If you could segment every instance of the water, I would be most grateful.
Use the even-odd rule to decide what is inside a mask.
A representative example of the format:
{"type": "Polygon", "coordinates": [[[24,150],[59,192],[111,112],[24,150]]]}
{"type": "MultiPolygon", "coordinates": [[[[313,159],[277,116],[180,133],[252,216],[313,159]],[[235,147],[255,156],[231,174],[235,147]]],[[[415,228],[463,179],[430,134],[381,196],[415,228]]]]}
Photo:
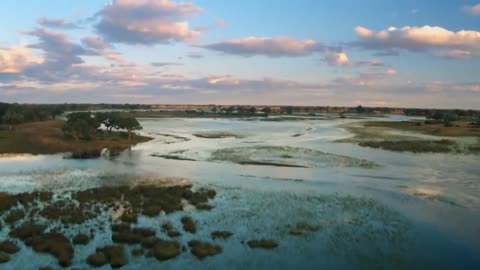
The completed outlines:
{"type": "MultiPolygon", "coordinates": [[[[219,194],[213,202],[215,208],[208,212],[188,211],[200,224],[198,233],[194,235],[184,234],[180,241],[184,243],[191,239],[209,240],[209,232],[217,229],[233,231],[234,237],[219,242],[224,248],[223,254],[200,261],[185,251],[176,259],[161,263],[151,258],[130,258],[130,263],[125,269],[155,269],[160,265],[166,269],[320,269],[424,269],[428,268],[451,269],[476,269],[480,264],[480,214],[480,156],[469,155],[397,153],[361,147],[348,143],[333,142],[352,135],[336,126],[352,120],[319,120],[270,122],[227,119],[142,119],[143,133],[156,139],[136,146],[113,159],[72,160],[63,159],[63,155],[33,156],[12,156],[0,158],[0,190],[14,193],[39,189],[58,190],[74,190],[121,182],[127,183],[137,177],[161,178],[166,177],[187,178],[196,186],[209,186],[215,188],[219,194]],[[211,154],[219,149],[244,148],[255,149],[256,145],[308,149],[350,158],[347,166],[337,166],[336,159],[331,160],[324,166],[308,166],[313,168],[243,165],[227,160],[211,160],[211,154]],[[251,250],[242,241],[259,238],[277,239],[280,244],[276,250],[251,250]],[[298,237],[289,234],[290,227],[299,222],[322,224],[318,232],[298,237]],[[199,138],[192,134],[202,132],[230,132],[243,137],[215,139],[199,138]],[[351,160],[365,160],[378,165],[370,168],[352,165],[351,160]],[[176,155],[197,161],[174,160],[151,156],[155,155],[176,155]]],[[[21,253],[13,256],[8,268],[17,269],[26,258],[33,262],[31,270],[43,264],[56,262],[52,256],[34,254],[29,248],[22,248],[21,253]]],[[[109,243],[109,235],[98,234],[90,245],[77,249],[72,265],[86,267],[85,258],[98,245],[109,243]]],[[[305,156],[285,153],[269,155],[268,151],[254,156],[255,159],[293,163],[304,162],[305,156]]],[[[182,212],[153,219],[141,218],[140,224],[158,227],[162,220],[170,220],[178,226],[182,212]]],[[[318,160],[309,160],[309,164],[317,164],[318,160]]],[[[393,121],[405,119],[392,116],[393,121]]],[[[4,227],[0,236],[6,233],[4,227]]]]}

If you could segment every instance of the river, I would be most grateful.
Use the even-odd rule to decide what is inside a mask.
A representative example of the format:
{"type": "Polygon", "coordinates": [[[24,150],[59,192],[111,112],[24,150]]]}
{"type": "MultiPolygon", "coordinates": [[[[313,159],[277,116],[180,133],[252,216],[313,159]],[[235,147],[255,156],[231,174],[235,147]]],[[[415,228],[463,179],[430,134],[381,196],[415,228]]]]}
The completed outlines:
{"type": "MultiPolygon", "coordinates": [[[[64,155],[26,155],[4,156],[0,158],[0,191],[15,193],[42,189],[56,191],[73,190],[134,181],[139,178],[178,181],[188,180],[195,186],[209,186],[219,193],[212,203],[216,207],[210,211],[185,210],[201,224],[194,238],[207,239],[214,228],[232,231],[234,236],[220,243],[224,250],[222,254],[199,261],[187,252],[172,260],[160,262],[153,258],[139,258],[130,256],[130,263],[122,269],[185,269],[444,269],[478,269],[480,262],[480,155],[399,153],[362,147],[349,143],[337,143],[336,140],[353,136],[337,125],[355,120],[333,118],[324,120],[263,121],[259,119],[139,119],[143,127],[141,133],[154,138],[114,157],[83,160],[64,159],[64,155]],[[279,247],[273,250],[251,250],[242,242],[253,238],[271,238],[279,241],[279,247]],[[291,236],[289,226],[301,222],[321,225],[320,231],[300,236],[291,236]],[[294,166],[261,166],[238,162],[246,159],[294,166]],[[193,134],[215,134],[220,132],[233,136],[222,138],[202,138],[193,134]],[[215,152],[223,158],[211,158],[215,152]],[[178,159],[168,159],[164,156],[174,156],[178,159]]],[[[29,248],[24,248],[5,266],[14,269],[37,269],[40,264],[56,262],[52,256],[35,254],[29,248]],[[24,264],[32,261],[31,267],[24,264]]],[[[109,236],[97,233],[94,241],[75,250],[74,267],[86,267],[85,258],[98,245],[109,242],[109,236]]],[[[158,227],[161,221],[168,219],[178,223],[182,213],[176,213],[154,219],[141,218],[139,224],[158,227]]],[[[389,115],[388,120],[397,121],[405,118],[389,115]]],[[[187,241],[194,236],[182,235],[181,240],[187,241]]],[[[4,227],[0,232],[0,239],[7,233],[4,227]]]]}

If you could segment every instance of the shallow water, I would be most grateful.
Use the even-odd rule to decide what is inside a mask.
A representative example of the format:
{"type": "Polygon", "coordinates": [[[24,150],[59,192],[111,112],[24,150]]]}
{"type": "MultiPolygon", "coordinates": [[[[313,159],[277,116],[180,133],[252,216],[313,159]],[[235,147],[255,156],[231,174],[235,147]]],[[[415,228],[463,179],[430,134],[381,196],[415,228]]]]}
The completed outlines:
{"type": "MultiPolygon", "coordinates": [[[[354,120],[260,121],[247,121],[231,119],[142,119],[143,133],[156,139],[136,146],[117,157],[86,160],[63,159],[63,155],[35,156],[9,156],[0,158],[0,190],[15,193],[40,189],[57,190],[73,190],[117,183],[127,183],[136,177],[172,177],[187,178],[197,186],[211,186],[220,193],[213,202],[215,208],[208,212],[188,211],[199,223],[199,232],[194,235],[185,234],[181,239],[183,243],[190,239],[208,240],[210,231],[218,229],[234,231],[234,237],[218,242],[225,248],[222,254],[199,261],[186,251],[176,259],[161,263],[151,258],[130,258],[130,264],[123,269],[155,269],[161,265],[166,269],[320,269],[424,269],[429,268],[452,269],[476,269],[480,263],[480,156],[469,155],[396,153],[377,149],[364,148],[348,143],[333,142],[352,135],[336,126],[354,120]],[[308,149],[378,164],[373,167],[339,166],[336,159],[306,168],[248,165],[235,164],[232,159],[212,160],[212,152],[223,149],[254,149],[259,146],[292,147],[287,149],[308,149]],[[280,245],[275,250],[252,250],[241,242],[264,237],[278,240],[280,245]],[[322,224],[320,231],[299,237],[289,235],[289,226],[299,222],[322,224]],[[204,132],[230,132],[241,136],[218,139],[199,138],[192,135],[204,132]],[[197,161],[174,160],[151,156],[173,154],[197,161]],[[189,139],[179,139],[165,134],[189,139]]],[[[35,254],[28,248],[22,248],[21,253],[14,255],[7,266],[13,269],[36,269],[46,263],[57,264],[52,256],[35,254]],[[22,264],[26,259],[34,263],[29,268],[22,264]]],[[[308,165],[319,163],[315,156],[279,154],[266,151],[254,157],[264,160],[308,165]]],[[[85,259],[97,245],[109,243],[109,235],[98,233],[93,242],[76,250],[73,266],[86,266],[85,259]]],[[[178,225],[182,212],[153,219],[140,219],[141,224],[158,227],[162,220],[171,220],[178,225]]],[[[404,119],[400,117],[389,117],[392,121],[404,119]]],[[[0,236],[4,236],[7,231],[3,227],[0,236]]]]}

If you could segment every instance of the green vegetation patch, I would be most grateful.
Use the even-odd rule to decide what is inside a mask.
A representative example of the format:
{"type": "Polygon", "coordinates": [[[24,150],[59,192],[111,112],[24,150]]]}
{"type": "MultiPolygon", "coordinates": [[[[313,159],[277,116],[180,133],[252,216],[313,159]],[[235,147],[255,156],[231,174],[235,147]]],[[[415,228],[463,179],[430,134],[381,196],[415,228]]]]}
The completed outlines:
{"type": "Polygon", "coordinates": [[[369,121],[371,122],[351,123],[341,126],[355,135],[353,137],[339,140],[336,142],[342,142],[355,143],[363,147],[375,148],[399,152],[424,153],[462,153],[467,154],[474,153],[480,153],[480,129],[472,126],[465,122],[455,122],[451,125],[446,125],[439,123],[431,123],[427,121],[403,121],[399,122],[391,121],[369,121]]]}
{"type": "Polygon", "coordinates": [[[14,130],[10,129],[0,129],[0,154],[49,154],[70,152],[75,153],[80,153],[82,157],[86,152],[88,155],[99,156],[102,149],[106,148],[114,150],[124,150],[138,143],[149,141],[151,138],[134,134],[133,132],[109,131],[99,130],[97,124],[89,123],[80,117],[75,120],[68,123],[62,120],[51,120],[19,124],[14,130]]]}
{"type": "Polygon", "coordinates": [[[433,153],[447,153],[452,151],[452,148],[457,144],[453,141],[449,140],[436,140],[438,141],[430,140],[413,140],[391,141],[386,140],[384,141],[365,141],[359,142],[360,147],[361,146],[374,148],[378,148],[386,150],[403,152],[424,153],[428,152],[433,153]]]}
{"type": "Polygon", "coordinates": [[[243,138],[246,136],[242,135],[233,133],[232,132],[220,131],[214,132],[216,131],[211,131],[213,132],[200,132],[192,134],[196,137],[211,139],[233,138],[243,138]]]}

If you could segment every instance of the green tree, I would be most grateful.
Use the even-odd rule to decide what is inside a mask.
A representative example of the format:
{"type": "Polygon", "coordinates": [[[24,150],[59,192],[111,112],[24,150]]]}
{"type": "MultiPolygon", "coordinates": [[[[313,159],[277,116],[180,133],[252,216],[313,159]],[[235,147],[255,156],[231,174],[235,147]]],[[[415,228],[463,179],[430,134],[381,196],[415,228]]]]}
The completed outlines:
{"type": "Polygon", "coordinates": [[[49,113],[53,120],[54,119],[58,116],[64,113],[64,112],[61,108],[57,107],[55,107],[51,109],[50,108],[49,113]]]}
{"type": "Polygon", "coordinates": [[[264,107],[261,111],[266,114],[270,114],[272,111],[273,110],[269,107],[264,107]]]}
{"type": "Polygon", "coordinates": [[[109,132],[110,133],[113,128],[119,129],[118,128],[118,123],[117,119],[119,118],[118,113],[114,112],[97,112],[95,115],[95,117],[99,123],[103,124],[106,128],[108,133],[109,132]]]}
{"type": "Polygon", "coordinates": [[[452,112],[449,112],[443,115],[443,117],[442,121],[443,121],[445,127],[447,127],[452,126],[452,122],[456,120],[457,119],[457,115],[452,112]]]}
{"type": "Polygon", "coordinates": [[[356,112],[360,114],[361,114],[365,112],[365,107],[364,109],[362,105],[358,105],[356,108],[356,112]]]}
{"type": "Polygon", "coordinates": [[[15,130],[17,125],[23,123],[24,121],[24,115],[20,107],[18,106],[10,106],[6,111],[2,118],[3,122],[9,125],[9,130],[13,131],[15,130]]]}
{"type": "Polygon", "coordinates": [[[131,140],[133,130],[141,130],[142,128],[140,124],[135,117],[131,116],[123,116],[118,119],[118,127],[127,131],[128,133],[128,139],[131,140]]]}
{"type": "Polygon", "coordinates": [[[444,117],[444,113],[440,112],[442,111],[435,110],[437,111],[430,112],[428,113],[427,118],[428,119],[438,120],[442,120],[444,117]]]}
{"type": "Polygon", "coordinates": [[[67,116],[67,120],[63,128],[64,135],[68,137],[72,137],[76,139],[76,140],[80,139],[87,140],[94,138],[101,124],[92,116],[90,112],[77,112],[75,113],[71,113],[67,116]]]}
{"type": "Polygon", "coordinates": [[[284,108],[284,112],[288,114],[293,114],[294,109],[293,106],[288,106],[284,108]]]}
{"type": "Polygon", "coordinates": [[[229,114],[233,113],[234,112],[236,108],[234,106],[230,106],[226,109],[226,113],[229,114]]]}

